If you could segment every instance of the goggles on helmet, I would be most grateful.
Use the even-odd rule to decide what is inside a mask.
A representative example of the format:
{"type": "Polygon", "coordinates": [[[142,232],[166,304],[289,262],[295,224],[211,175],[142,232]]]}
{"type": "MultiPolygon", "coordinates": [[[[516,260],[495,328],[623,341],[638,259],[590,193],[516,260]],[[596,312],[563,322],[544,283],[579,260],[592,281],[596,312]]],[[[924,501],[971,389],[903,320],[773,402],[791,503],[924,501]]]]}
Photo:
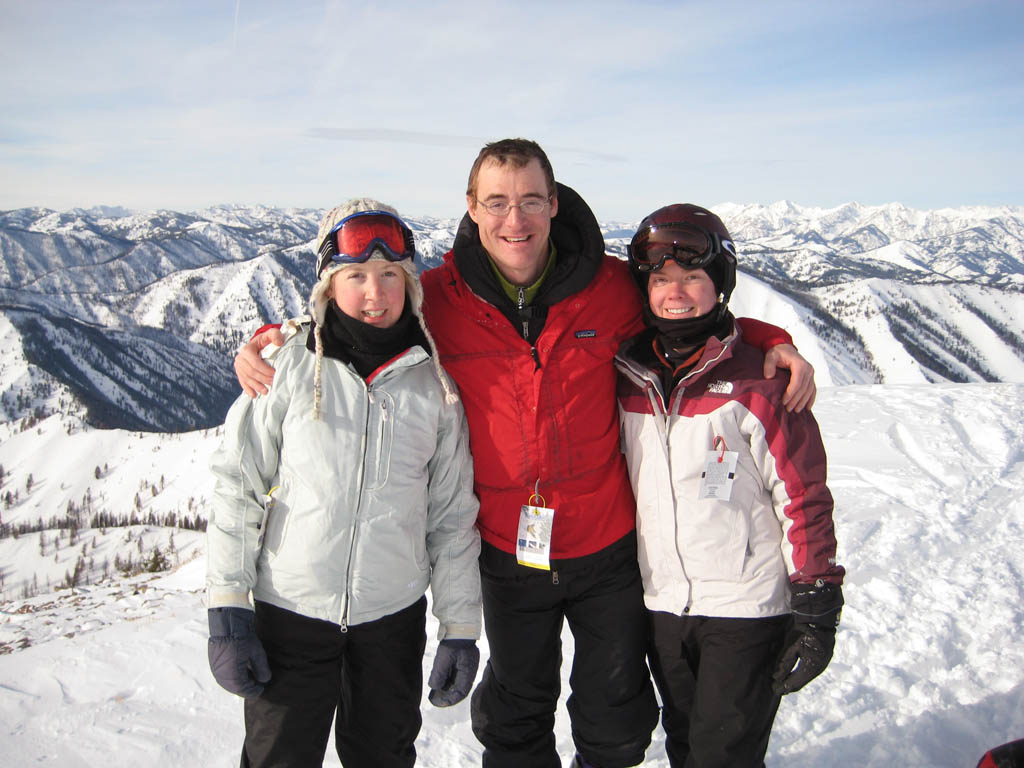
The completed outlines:
{"type": "Polygon", "coordinates": [[[386,211],[363,211],[345,217],[335,225],[321,243],[318,252],[317,277],[328,264],[350,264],[366,262],[375,250],[379,250],[387,260],[394,262],[413,258],[415,254],[414,236],[408,226],[396,216],[386,211]]]}
{"type": "Polygon", "coordinates": [[[684,269],[701,269],[708,266],[719,254],[724,254],[726,258],[735,261],[736,257],[735,247],[731,240],[724,239],[715,233],[684,223],[672,223],[652,226],[636,232],[627,250],[629,261],[640,272],[653,272],[659,270],[670,257],[684,269]]]}

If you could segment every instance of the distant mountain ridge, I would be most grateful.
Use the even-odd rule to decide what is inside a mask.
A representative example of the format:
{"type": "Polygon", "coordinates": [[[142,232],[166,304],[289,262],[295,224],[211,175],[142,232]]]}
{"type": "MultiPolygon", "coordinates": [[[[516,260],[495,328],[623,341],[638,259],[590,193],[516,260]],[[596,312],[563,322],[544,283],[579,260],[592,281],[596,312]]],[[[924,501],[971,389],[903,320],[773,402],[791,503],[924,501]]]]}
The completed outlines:
{"type": "MultiPolygon", "coordinates": [[[[723,204],[714,207],[739,245],[741,270],[763,282],[790,303],[820,345],[832,383],[903,383],[949,381],[1021,381],[1024,376],[1024,207],[978,207],[920,211],[897,204],[866,207],[853,202],[831,209],[806,207],[785,201],[766,206],[723,204]]],[[[610,250],[624,256],[627,237],[610,241],[610,250]]],[[[744,303],[743,288],[733,301],[734,309],[744,303]]],[[[771,308],[749,314],[771,318],[771,308]]]]}
{"type": "MultiPolygon", "coordinates": [[[[33,208],[0,212],[0,421],[32,420],[53,412],[80,413],[96,426],[179,432],[218,424],[238,391],[230,365],[235,348],[260,325],[303,313],[311,284],[315,233],[322,210],[219,205],[207,210],[134,212],[119,208],[76,209],[62,212],[33,208]]],[[[1005,207],[919,211],[899,205],[863,206],[853,203],[826,210],[782,202],[769,205],[715,205],[739,245],[742,275],[733,310],[784,325],[816,367],[820,385],[881,382],[1024,381],[1024,209],[1005,207]]],[[[422,268],[435,266],[454,239],[458,219],[411,218],[422,268]]],[[[609,252],[622,257],[636,222],[603,224],[609,252]]]]}

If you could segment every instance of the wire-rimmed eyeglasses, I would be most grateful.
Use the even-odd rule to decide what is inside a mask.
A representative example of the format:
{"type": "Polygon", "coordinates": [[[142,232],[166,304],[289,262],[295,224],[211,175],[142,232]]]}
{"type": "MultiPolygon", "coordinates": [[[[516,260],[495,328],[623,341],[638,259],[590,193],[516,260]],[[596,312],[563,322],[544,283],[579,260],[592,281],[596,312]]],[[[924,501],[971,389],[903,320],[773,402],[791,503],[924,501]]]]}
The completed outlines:
{"type": "Polygon", "coordinates": [[[505,200],[500,200],[482,201],[478,198],[474,198],[478,204],[484,207],[490,214],[500,217],[504,217],[508,215],[512,208],[519,208],[522,214],[527,215],[537,215],[545,211],[549,207],[551,200],[550,196],[546,198],[529,198],[519,203],[512,204],[505,200]]]}

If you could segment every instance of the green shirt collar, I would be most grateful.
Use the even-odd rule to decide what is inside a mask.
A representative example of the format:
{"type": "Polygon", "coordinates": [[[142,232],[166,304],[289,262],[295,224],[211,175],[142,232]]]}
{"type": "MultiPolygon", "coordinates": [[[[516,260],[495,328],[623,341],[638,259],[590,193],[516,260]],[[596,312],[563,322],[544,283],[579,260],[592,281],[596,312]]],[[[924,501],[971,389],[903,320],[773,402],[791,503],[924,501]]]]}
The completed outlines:
{"type": "MultiPolygon", "coordinates": [[[[556,248],[551,242],[548,260],[544,269],[535,282],[528,286],[522,288],[524,305],[531,304],[543,283],[553,270],[556,260],[556,248]]],[[[520,287],[513,284],[507,280],[494,263],[493,259],[488,259],[503,291],[514,304],[519,305],[520,299],[520,287]]]]}

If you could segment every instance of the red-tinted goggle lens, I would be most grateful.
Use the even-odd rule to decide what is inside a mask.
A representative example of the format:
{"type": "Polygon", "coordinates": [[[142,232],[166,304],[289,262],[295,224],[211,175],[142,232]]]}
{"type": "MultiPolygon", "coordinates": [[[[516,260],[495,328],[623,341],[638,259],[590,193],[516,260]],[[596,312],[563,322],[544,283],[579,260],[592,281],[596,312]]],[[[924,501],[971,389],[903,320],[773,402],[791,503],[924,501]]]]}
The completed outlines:
{"type": "Polygon", "coordinates": [[[356,213],[339,221],[324,239],[318,252],[320,257],[317,272],[318,276],[328,263],[350,264],[367,262],[374,250],[380,250],[390,262],[413,258],[415,254],[414,239],[411,231],[400,219],[383,210],[356,213]]]}

